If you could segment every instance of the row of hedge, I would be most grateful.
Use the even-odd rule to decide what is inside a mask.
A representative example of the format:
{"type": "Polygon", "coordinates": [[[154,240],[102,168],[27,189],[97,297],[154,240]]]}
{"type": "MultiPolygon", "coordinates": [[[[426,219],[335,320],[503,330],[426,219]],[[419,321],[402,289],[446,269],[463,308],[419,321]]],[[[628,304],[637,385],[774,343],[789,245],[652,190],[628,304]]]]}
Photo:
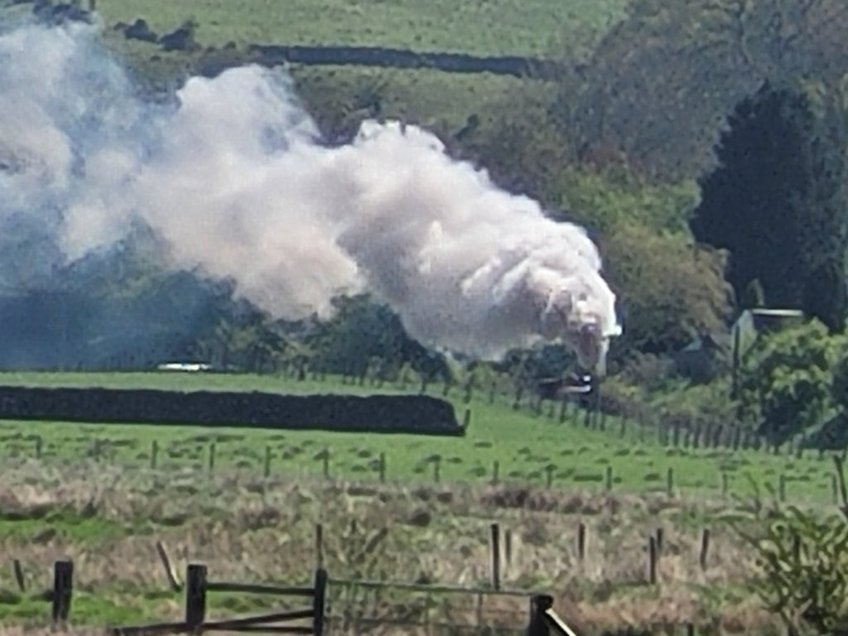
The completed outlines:
{"type": "Polygon", "coordinates": [[[242,426],[277,429],[313,429],[339,431],[461,436],[466,432],[456,419],[454,408],[448,401],[424,395],[389,396],[316,395],[300,396],[255,392],[198,391],[192,392],[134,389],[76,388],[37,388],[0,386],[0,419],[66,421],[96,423],[130,423],[217,426],[242,426]]]}

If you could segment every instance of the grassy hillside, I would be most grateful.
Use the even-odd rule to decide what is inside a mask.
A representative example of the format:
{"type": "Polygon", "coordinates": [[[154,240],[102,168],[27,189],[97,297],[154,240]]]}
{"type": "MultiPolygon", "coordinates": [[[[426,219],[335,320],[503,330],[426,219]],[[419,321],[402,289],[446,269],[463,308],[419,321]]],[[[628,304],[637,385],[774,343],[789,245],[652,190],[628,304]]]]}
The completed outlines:
{"type": "MultiPolygon", "coordinates": [[[[238,3],[219,0],[199,0],[195,2],[168,2],[164,0],[100,0],[96,6],[105,23],[108,45],[126,58],[130,67],[155,83],[197,72],[196,59],[203,53],[164,52],[154,45],[127,40],[107,27],[144,18],[156,34],[165,34],[189,19],[197,24],[195,40],[204,47],[219,47],[233,41],[238,49],[221,54],[226,64],[239,63],[242,47],[250,43],[311,44],[336,44],[397,47],[488,55],[527,55],[568,59],[586,53],[611,24],[623,18],[628,0],[532,0],[518,4],[509,0],[489,0],[416,2],[412,0],[332,0],[328,2],[257,0],[238,3]]],[[[381,117],[406,119],[444,135],[456,134],[473,114],[479,119],[478,136],[495,137],[505,121],[516,119],[511,112],[539,103],[548,103],[555,93],[555,84],[482,74],[469,76],[435,71],[295,65],[290,69],[298,91],[310,112],[331,136],[355,130],[357,122],[368,115],[375,96],[379,99],[381,117]]]]}
{"type": "Polygon", "coordinates": [[[562,40],[584,46],[593,33],[606,30],[611,21],[622,17],[628,0],[529,0],[521,3],[510,0],[431,0],[425,3],[414,0],[285,0],[250,0],[239,2],[224,0],[198,0],[173,2],[169,0],[99,0],[96,7],[109,24],[143,17],[157,33],[171,30],[189,18],[198,23],[197,41],[205,45],[256,43],[376,45],[427,50],[459,51],[476,54],[544,55],[551,51],[551,45],[562,40]]]}
{"type": "MultiPolygon", "coordinates": [[[[466,438],[424,438],[411,435],[369,435],[306,431],[282,431],[139,425],[95,425],[62,423],[0,422],[0,459],[34,458],[40,436],[42,460],[56,462],[90,460],[137,469],[149,465],[152,441],[158,440],[158,468],[207,470],[211,441],[215,441],[215,471],[238,471],[259,476],[264,472],[265,454],[271,452],[271,473],[321,478],[325,467],[324,454],[329,453],[327,464],[330,476],[377,481],[379,456],[385,454],[387,480],[408,483],[433,483],[437,477],[441,482],[491,483],[496,461],[501,482],[547,487],[549,475],[554,489],[584,488],[600,493],[606,489],[607,467],[612,467],[613,491],[635,493],[666,492],[669,468],[673,471],[673,488],[684,495],[720,499],[725,482],[729,499],[732,495],[751,497],[753,481],[765,495],[771,487],[776,493],[783,474],[787,501],[827,503],[832,500],[831,463],[809,455],[801,459],[753,451],[732,452],[718,449],[666,448],[658,444],[653,426],[640,427],[608,418],[605,430],[586,429],[581,416],[573,412],[560,424],[558,409],[547,403],[538,415],[526,406],[517,411],[512,408],[512,395],[502,394],[490,405],[487,395],[478,395],[470,402],[471,422],[466,438]]],[[[233,375],[138,374],[0,374],[0,384],[51,386],[96,386],[189,389],[261,390],[306,393],[337,392],[401,392],[400,387],[352,386],[339,380],[297,382],[283,377],[233,375]]],[[[459,388],[449,393],[460,419],[466,407],[459,388]]],[[[444,387],[430,386],[429,392],[440,397],[444,387]]]]}

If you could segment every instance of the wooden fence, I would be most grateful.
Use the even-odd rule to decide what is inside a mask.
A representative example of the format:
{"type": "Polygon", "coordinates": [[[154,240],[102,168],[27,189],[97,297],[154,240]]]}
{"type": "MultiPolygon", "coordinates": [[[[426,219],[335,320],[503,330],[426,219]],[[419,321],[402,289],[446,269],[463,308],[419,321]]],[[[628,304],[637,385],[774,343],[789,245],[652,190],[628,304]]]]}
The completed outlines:
{"type": "MultiPolygon", "coordinates": [[[[343,579],[330,580],[325,569],[316,570],[312,586],[305,587],[214,581],[209,580],[207,566],[199,563],[191,563],[187,565],[184,585],[177,583],[184,591],[184,615],[182,620],[129,626],[110,626],[105,631],[110,636],[152,636],[170,634],[199,634],[213,631],[280,634],[298,634],[322,636],[328,631],[327,589],[331,583],[338,586],[423,591],[429,594],[456,593],[479,596],[488,595],[523,597],[529,601],[529,616],[523,629],[528,636],[578,636],[553,610],[553,596],[522,591],[475,589],[456,586],[407,584],[396,582],[343,579]],[[311,600],[308,606],[293,610],[289,609],[251,616],[214,620],[207,620],[207,596],[208,592],[225,592],[268,595],[282,597],[300,597],[311,600]]],[[[51,617],[54,628],[64,629],[68,626],[72,602],[74,569],[72,560],[65,559],[54,562],[52,588],[41,596],[51,603],[51,617]]]]}
{"type": "MultiPolygon", "coordinates": [[[[184,583],[180,582],[161,543],[156,545],[165,567],[171,589],[184,594],[184,613],[181,620],[124,626],[110,626],[105,629],[108,636],[150,636],[218,631],[252,633],[298,634],[321,636],[332,631],[328,626],[349,627],[347,616],[329,611],[328,593],[331,586],[340,590],[388,590],[426,595],[428,608],[433,597],[445,595],[460,595],[477,598],[477,613],[476,625],[430,621],[429,609],[424,619],[373,617],[364,616],[352,620],[353,624],[426,628],[428,633],[435,629],[444,628],[453,633],[460,629],[485,629],[480,610],[484,597],[509,597],[526,602],[526,621],[519,627],[514,611],[509,631],[521,629],[526,636],[577,636],[576,632],[553,610],[554,599],[551,595],[525,590],[503,589],[500,584],[499,532],[497,524],[493,524],[492,580],[490,586],[476,587],[338,578],[332,580],[323,566],[316,568],[311,586],[287,586],[261,583],[244,583],[209,580],[207,565],[190,562],[186,567],[184,583]],[[207,617],[209,592],[225,592],[301,598],[306,600],[303,607],[295,609],[281,609],[261,614],[213,620],[207,617]]],[[[54,562],[52,587],[38,596],[51,604],[50,614],[54,627],[63,628],[68,625],[71,612],[74,583],[74,561],[65,559],[54,562]]],[[[655,586],[663,543],[663,530],[649,537],[645,582],[655,586]]],[[[710,537],[709,530],[704,529],[698,557],[701,567],[706,568],[710,537]]],[[[582,562],[586,527],[581,523],[578,528],[578,557],[582,562]]],[[[20,563],[16,560],[13,565],[18,584],[23,592],[26,586],[20,563]]],[[[697,633],[693,622],[682,625],[688,636],[697,633]]]]}

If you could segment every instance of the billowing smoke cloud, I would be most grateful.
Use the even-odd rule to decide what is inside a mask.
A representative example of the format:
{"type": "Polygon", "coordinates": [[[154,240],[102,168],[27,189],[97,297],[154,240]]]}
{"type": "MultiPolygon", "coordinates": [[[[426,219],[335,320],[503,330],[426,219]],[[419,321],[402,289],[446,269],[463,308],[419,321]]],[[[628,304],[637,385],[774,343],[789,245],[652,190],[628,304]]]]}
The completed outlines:
{"type": "Polygon", "coordinates": [[[601,276],[598,252],[581,227],[549,220],[536,201],[502,191],[472,165],[451,160],[438,138],[416,127],[366,121],[351,144],[337,147],[322,145],[316,125],[298,104],[285,73],[252,66],[232,69],[213,79],[189,79],[171,104],[151,104],[139,99],[119,66],[98,48],[96,31],[87,25],[57,27],[24,26],[0,37],[0,222],[25,217],[54,237],[63,259],[72,260],[120,240],[135,223],[150,226],[166,243],[170,268],[198,268],[210,276],[234,279],[237,292],[277,317],[330,316],[334,295],[371,290],[396,310],[410,334],[426,344],[489,359],[542,340],[563,340],[575,349],[586,367],[603,361],[609,336],[618,332],[613,294],[601,276]]]}

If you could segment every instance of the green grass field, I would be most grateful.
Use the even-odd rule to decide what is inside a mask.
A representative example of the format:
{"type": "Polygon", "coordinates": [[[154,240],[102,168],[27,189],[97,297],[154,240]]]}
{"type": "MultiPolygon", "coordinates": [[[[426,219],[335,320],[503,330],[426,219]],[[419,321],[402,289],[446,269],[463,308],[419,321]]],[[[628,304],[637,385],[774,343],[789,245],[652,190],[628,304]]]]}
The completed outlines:
{"type": "MultiPolygon", "coordinates": [[[[465,438],[437,438],[411,435],[349,434],[318,431],[296,431],[182,426],[78,424],[55,422],[0,422],[0,459],[35,457],[39,442],[42,462],[97,461],[139,470],[149,466],[153,440],[158,443],[157,468],[209,470],[210,443],[215,442],[213,470],[263,474],[268,452],[272,474],[322,479],[326,467],[331,477],[369,481],[378,479],[379,456],[385,454],[387,480],[408,483],[444,482],[491,483],[497,461],[499,482],[547,487],[549,476],[555,489],[605,491],[608,467],[612,469],[613,491],[631,493],[666,492],[668,469],[673,469],[674,490],[686,496],[718,498],[722,496],[722,471],[727,475],[728,496],[751,497],[753,480],[766,496],[770,487],[776,491],[783,474],[787,501],[828,503],[832,500],[831,463],[810,453],[800,459],[753,450],[735,452],[718,449],[665,448],[657,443],[654,431],[608,418],[604,431],[585,428],[582,415],[573,411],[560,424],[558,407],[546,403],[538,415],[528,405],[517,411],[511,407],[512,395],[501,395],[490,405],[487,395],[477,395],[467,406],[472,414],[469,430],[465,438]]],[[[256,390],[302,393],[343,392],[359,393],[376,392],[375,388],[344,383],[338,379],[298,381],[277,376],[162,374],[6,374],[0,374],[0,385],[136,387],[140,388],[256,390]]],[[[461,420],[466,407],[460,388],[448,394],[461,420]]],[[[398,386],[384,385],[378,392],[402,392],[398,386]]],[[[440,397],[444,387],[432,385],[427,392],[440,397]]]]}
{"type": "Polygon", "coordinates": [[[585,45],[593,33],[605,31],[612,22],[623,17],[628,0],[530,0],[520,3],[509,0],[431,0],[425,3],[414,0],[331,0],[319,2],[312,0],[249,0],[245,2],[222,0],[98,0],[97,8],[108,24],[144,17],[154,31],[161,33],[174,29],[187,19],[193,19],[198,23],[197,40],[205,45],[257,43],[375,45],[430,50],[459,51],[476,54],[544,55],[556,50],[558,42],[567,42],[570,47],[585,45]]]}

